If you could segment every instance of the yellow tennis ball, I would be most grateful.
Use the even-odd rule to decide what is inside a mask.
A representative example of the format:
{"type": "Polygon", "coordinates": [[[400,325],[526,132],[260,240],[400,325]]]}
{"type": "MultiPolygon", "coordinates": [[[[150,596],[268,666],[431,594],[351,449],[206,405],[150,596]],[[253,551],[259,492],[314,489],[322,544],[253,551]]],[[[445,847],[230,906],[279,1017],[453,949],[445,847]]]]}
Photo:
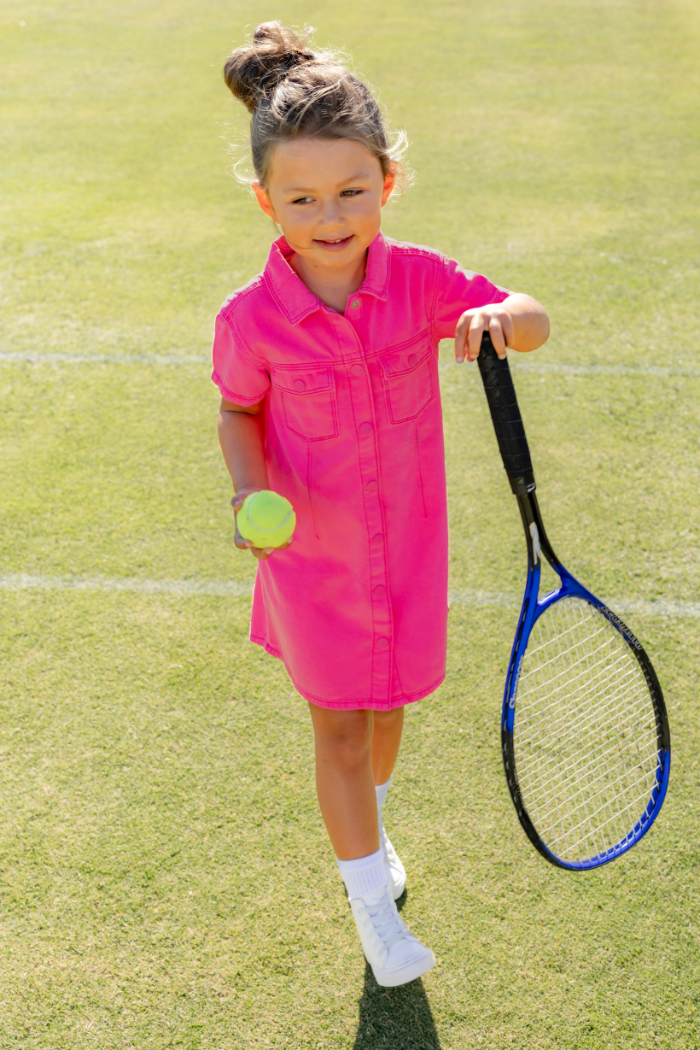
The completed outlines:
{"type": "Polygon", "coordinates": [[[290,502],[284,497],[271,490],[262,490],[248,496],[243,503],[237,517],[238,530],[243,538],[252,541],[257,548],[279,548],[291,539],[296,525],[296,516],[290,502]]]}

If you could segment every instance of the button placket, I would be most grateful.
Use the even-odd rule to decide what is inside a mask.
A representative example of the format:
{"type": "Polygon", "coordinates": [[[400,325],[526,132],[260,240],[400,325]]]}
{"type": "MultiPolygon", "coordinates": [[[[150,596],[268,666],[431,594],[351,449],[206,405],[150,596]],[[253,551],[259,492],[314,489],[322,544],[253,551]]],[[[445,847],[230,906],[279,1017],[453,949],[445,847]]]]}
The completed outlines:
{"type": "MultiPolygon", "coordinates": [[[[389,700],[391,694],[393,621],[389,598],[383,510],[381,502],[380,474],[371,380],[365,365],[357,363],[350,367],[350,387],[353,412],[357,434],[358,457],[363,491],[363,500],[368,531],[369,571],[369,595],[372,618],[372,699],[389,700]]],[[[359,337],[352,325],[354,338],[359,345],[359,337]]],[[[352,300],[349,308],[354,312],[352,300]]]]}

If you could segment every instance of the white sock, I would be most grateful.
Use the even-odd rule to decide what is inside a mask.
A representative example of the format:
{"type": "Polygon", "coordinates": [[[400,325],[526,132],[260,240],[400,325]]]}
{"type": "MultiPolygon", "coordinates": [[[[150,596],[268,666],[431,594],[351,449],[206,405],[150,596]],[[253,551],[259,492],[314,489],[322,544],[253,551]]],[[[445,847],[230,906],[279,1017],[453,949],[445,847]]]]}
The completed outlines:
{"type": "Polygon", "coordinates": [[[388,780],[383,784],[379,785],[375,785],[375,789],[377,802],[379,824],[381,828],[383,821],[382,813],[391,782],[391,775],[388,780]]]}
{"type": "Polygon", "coordinates": [[[389,874],[386,867],[383,849],[380,847],[378,851],[365,857],[348,860],[341,860],[336,858],[339,870],[344,880],[349,899],[356,898],[383,888],[389,883],[389,874]]]}

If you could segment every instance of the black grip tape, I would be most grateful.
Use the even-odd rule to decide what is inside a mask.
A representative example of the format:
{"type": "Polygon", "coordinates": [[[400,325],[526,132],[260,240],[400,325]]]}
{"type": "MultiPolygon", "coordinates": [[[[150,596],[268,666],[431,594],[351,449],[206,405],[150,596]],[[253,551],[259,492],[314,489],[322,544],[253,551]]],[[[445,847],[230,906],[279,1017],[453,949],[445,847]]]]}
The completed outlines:
{"type": "Polygon", "coordinates": [[[534,490],[535,485],[530,453],[511,374],[507,359],[499,359],[488,332],[483,332],[478,363],[502,459],[514,493],[526,493],[534,490]]]}

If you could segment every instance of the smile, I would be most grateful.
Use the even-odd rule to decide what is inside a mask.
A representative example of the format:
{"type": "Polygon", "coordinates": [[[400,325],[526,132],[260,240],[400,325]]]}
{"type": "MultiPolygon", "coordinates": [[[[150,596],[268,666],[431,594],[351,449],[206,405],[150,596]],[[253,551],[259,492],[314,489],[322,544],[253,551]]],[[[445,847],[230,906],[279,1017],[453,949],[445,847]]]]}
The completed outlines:
{"type": "Polygon", "coordinates": [[[329,251],[338,251],[343,249],[352,239],[353,235],[350,235],[344,238],[330,239],[314,239],[314,243],[329,251]]]}

